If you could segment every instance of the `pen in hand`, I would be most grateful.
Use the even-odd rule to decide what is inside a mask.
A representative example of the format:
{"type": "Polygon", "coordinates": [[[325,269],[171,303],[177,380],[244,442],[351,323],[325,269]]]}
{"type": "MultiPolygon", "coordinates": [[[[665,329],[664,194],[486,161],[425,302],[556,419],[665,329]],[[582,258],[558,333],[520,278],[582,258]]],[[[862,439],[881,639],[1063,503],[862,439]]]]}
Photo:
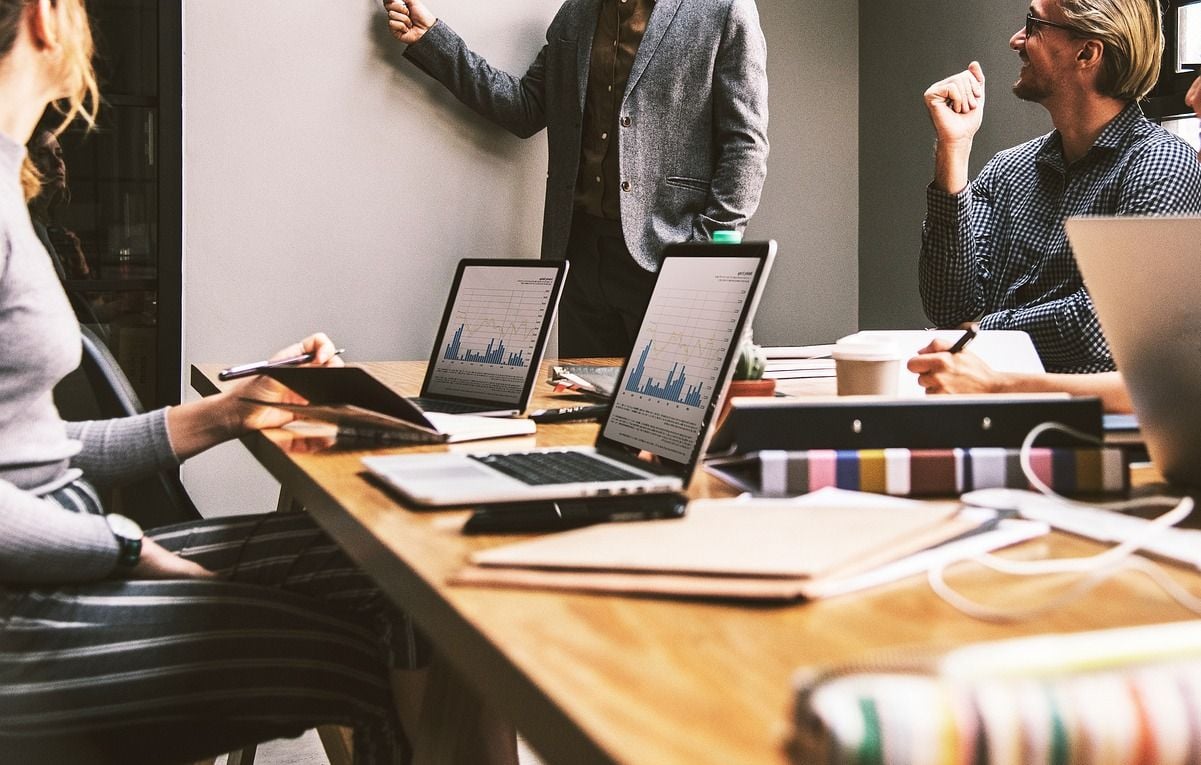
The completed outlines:
{"type": "MultiPolygon", "coordinates": [[[[301,354],[281,359],[260,361],[231,367],[223,370],[218,375],[218,380],[226,381],[259,374],[265,370],[273,368],[295,366],[311,362],[315,359],[314,351],[301,354]]],[[[346,349],[335,349],[334,356],[341,355],[346,349]]]]}
{"type": "Polygon", "coordinates": [[[972,323],[966,330],[963,335],[959,337],[957,341],[947,350],[948,353],[955,354],[964,350],[970,342],[974,340],[978,333],[978,325],[972,323]]]}

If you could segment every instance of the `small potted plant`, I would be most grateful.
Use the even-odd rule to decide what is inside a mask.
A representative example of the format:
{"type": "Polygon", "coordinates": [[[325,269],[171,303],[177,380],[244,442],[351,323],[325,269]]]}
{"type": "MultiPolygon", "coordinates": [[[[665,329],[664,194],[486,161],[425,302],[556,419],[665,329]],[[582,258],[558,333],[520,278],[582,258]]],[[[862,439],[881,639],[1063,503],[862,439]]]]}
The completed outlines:
{"type": "Polygon", "coordinates": [[[742,343],[732,379],[726,397],[721,416],[723,420],[730,405],[730,400],[735,397],[756,396],[774,396],[776,388],[776,380],[763,377],[766,366],[766,356],[761,346],[755,344],[748,332],[742,343]]]}

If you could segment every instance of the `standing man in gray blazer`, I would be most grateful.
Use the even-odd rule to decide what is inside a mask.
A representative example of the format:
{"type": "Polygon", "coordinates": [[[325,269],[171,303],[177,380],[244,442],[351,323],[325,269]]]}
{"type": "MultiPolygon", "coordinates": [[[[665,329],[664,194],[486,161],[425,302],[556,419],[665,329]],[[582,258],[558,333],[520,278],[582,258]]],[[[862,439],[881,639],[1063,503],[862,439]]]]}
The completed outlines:
{"type": "Polygon", "coordinates": [[[754,0],[566,0],[549,26],[545,44],[523,77],[517,77],[493,68],[419,0],[386,1],[390,33],[408,46],[404,55],[475,111],[522,138],[548,130],[549,164],[543,227],[542,258],[569,258],[571,268],[560,311],[560,356],[625,356],[630,350],[647,304],[665,243],[709,239],[716,230],[742,230],[757,207],[766,172],[767,118],[766,46],[754,0]]]}

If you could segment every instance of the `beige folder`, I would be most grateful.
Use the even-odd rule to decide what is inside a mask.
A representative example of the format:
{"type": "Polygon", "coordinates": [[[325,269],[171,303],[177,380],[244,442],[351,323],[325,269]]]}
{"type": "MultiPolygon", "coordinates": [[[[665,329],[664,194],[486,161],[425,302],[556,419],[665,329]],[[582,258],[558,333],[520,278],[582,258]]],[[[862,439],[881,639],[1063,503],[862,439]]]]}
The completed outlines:
{"type": "Polygon", "coordinates": [[[980,521],[959,517],[957,503],[870,498],[860,504],[848,503],[844,492],[835,502],[798,504],[797,500],[699,501],[691,503],[687,517],[677,520],[603,524],[482,551],[472,555],[472,564],[451,578],[455,584],[635,593],[693,597],[776,600],[810,597],[823,583],[872,569],[953,538],[976,528],[980,521]]]}

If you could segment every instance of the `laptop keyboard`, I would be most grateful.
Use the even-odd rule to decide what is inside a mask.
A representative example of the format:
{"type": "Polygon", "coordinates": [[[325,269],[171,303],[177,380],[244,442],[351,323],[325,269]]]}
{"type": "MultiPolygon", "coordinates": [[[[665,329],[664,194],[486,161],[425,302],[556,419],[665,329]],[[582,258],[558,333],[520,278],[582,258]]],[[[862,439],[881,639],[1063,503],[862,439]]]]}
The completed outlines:
{"type": "Polygon", "coordinates": [[[431,412],[454,414],[468,414],[483,411],[491,411],[497,407],[486,408],[476,404],[472,404],[439,400],[433,400],[418,397],[411,400],[424,411],[431,412]]]}
{"type": "Polygon", "coordinates": [[[642,480],[647,476],[617,466],[584,453],[573,451],[557,451],[553,452],[540,452],[470,455],[474,459],[506,475],[530,485],[542,485],[621,480],[642,480]]]}

